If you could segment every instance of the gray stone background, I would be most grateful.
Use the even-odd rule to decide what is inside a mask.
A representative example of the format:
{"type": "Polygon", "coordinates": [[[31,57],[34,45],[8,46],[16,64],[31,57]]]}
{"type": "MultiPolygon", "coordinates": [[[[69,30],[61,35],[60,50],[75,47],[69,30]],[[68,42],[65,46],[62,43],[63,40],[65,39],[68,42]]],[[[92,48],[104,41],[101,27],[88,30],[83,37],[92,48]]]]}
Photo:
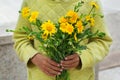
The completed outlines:
{"type": "MultiPolygon", "coordinates": [[[[17,19],[18,15],[18,11],[20,8],[20,7],[22,0],[0,0],[0,80],[26,80],[26,71],[25,64],[19,60],[15,52],[14,53],[12,38],[11,40],[12,33],[6,33],[5,30],[6,28],[10,29],[14,29],[17,19]]],[[[107,24],[108,30],[109,30],[111,34],[113,39],[113,43],[110,50],[109,55],[101,62],[100,62],[98,70],[97,69],[99,76],[98,80],[120,80],[120,57],[120,32],[120,4],[119,6],[120,0],[101,0],[103,8],[103,9],[105,16],[105,20],[107,24]]]]}

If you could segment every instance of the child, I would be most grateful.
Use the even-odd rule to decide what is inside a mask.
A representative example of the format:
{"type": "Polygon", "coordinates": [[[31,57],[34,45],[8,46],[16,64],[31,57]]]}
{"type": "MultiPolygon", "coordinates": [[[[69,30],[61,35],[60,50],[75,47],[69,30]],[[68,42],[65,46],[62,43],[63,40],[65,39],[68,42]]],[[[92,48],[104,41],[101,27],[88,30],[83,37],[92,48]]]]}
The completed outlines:
{"type": "MultiPolygon", "coordinates": [[[[28,76],[28,80],[55,80],[55,76],[58,75],[60,75],[63,70],[63,69],[67,69],[69,72],[70,76],[70,80],[94,80],[94,73],[93,68],[94,70],[94,65],[103,59],[107,54],[109,50],[112,40],[108,32],[107,32],[105,24],[103,18],[97,17],[95,17],[95,22],[96,20],[95,27],[92,27],[92,31],[95,32],[93,31],[99,30],[105,33],[106,34],[104,38],[103,39],[95,38],[94,40],[87,42],[87,45],[88,49],[81,52],[83,53],[80,55],[77,53],[74,54],[66,57],[65,60],[62,60],[61,63],[57,63],[49,58],[49,57],[45,55],[47,54],[38,49],[40,44],[39,41],[35,39],[32,41],[31,41],[25,37],[28,35],[24,32],[14,33],[14,40],[15,44],[14,46],[19,57],[19,58],[25,62],[27,66],[28,76]],[[62,68],[59,67],[62,66],[62,68]]],[[[50,20],[54,22],[56,22],[60,16],[61,16],[65,15],[67,11],[72,10],[77,3],[82,0],[24,0],[23,1],[22,9],[24,7],[28,7],[32,10],[30,11],[39,11],[40,13],[40,14],[39,18],[43,21],[50,20]]],[[[36,31],[37,29],[33,26],[25,19],[20,15],[19,18],[16,29],[17,30],[24,26],[28,26],[30,30],[36,31]]],[[[80,12],[88,13],[89,9],[90,11],[89,4],[92,1],[99,3],[99,0],[83,0],[85,3],[85,4],[80,10],[80,12]]],[[[100,7],[99,8],[97,11],[98,13],[102,14],[100,7]]]]}

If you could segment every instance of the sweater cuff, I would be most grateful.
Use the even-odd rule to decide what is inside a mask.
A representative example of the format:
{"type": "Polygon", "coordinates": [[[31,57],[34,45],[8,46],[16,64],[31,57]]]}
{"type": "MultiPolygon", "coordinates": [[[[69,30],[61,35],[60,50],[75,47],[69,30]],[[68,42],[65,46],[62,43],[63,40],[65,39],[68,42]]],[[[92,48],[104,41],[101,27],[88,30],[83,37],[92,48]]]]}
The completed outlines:
{"type": "Polygon", "coordinates": [[[27,65],[30,59],[38,53],[40,53],[31,46],[27,46],[24,51],[25,55],[26,54],[24,58],[24,61],[26,65],[27,65]]]}
{"type": "Polygon", "coordinates": [[[78,53],[80,57],[81,61],[81,68],[78,68],[82,70],[86,68],[94,66],[94,60],[92,54],[89,54],[91,53],[87,51],[89,50],[83,50],[82,53],[78,53]]]}

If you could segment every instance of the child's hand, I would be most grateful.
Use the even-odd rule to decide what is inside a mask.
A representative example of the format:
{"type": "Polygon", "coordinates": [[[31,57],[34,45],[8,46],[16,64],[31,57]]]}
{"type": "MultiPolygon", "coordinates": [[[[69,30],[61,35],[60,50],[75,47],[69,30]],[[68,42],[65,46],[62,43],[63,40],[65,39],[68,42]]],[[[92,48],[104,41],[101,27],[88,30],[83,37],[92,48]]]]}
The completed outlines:
{"type": "Polygon", "coordinates": [[[81,62],[79,55],[75,53],[76,54],[71,55],[66,57],[64,61],[61,61],[61,65],[63,69],[66,69],[75,68],[79,66],[80,66],[81,62]]]}
{"type": "Polygon", "coordinates": [[[61,69],[59,64],[49,58],[45,56],[40,54],[36,54],[31,60],[33,64],[34,64],[40,68],[44,73],[50,76],[54,76],[62,74],[61,73],[62,69],[61,69]]]}

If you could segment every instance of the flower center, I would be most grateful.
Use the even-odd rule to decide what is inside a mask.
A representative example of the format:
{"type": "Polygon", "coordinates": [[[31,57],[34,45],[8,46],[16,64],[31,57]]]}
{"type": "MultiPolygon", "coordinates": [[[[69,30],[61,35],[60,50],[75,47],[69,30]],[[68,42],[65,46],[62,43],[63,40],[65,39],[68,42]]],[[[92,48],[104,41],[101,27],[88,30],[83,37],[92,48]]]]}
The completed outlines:
{"type": "Polygon", "coordinates": [[[52,29],[50,26],[47,26],[47,29],[49,32],[53,30],[52,29]]]}

